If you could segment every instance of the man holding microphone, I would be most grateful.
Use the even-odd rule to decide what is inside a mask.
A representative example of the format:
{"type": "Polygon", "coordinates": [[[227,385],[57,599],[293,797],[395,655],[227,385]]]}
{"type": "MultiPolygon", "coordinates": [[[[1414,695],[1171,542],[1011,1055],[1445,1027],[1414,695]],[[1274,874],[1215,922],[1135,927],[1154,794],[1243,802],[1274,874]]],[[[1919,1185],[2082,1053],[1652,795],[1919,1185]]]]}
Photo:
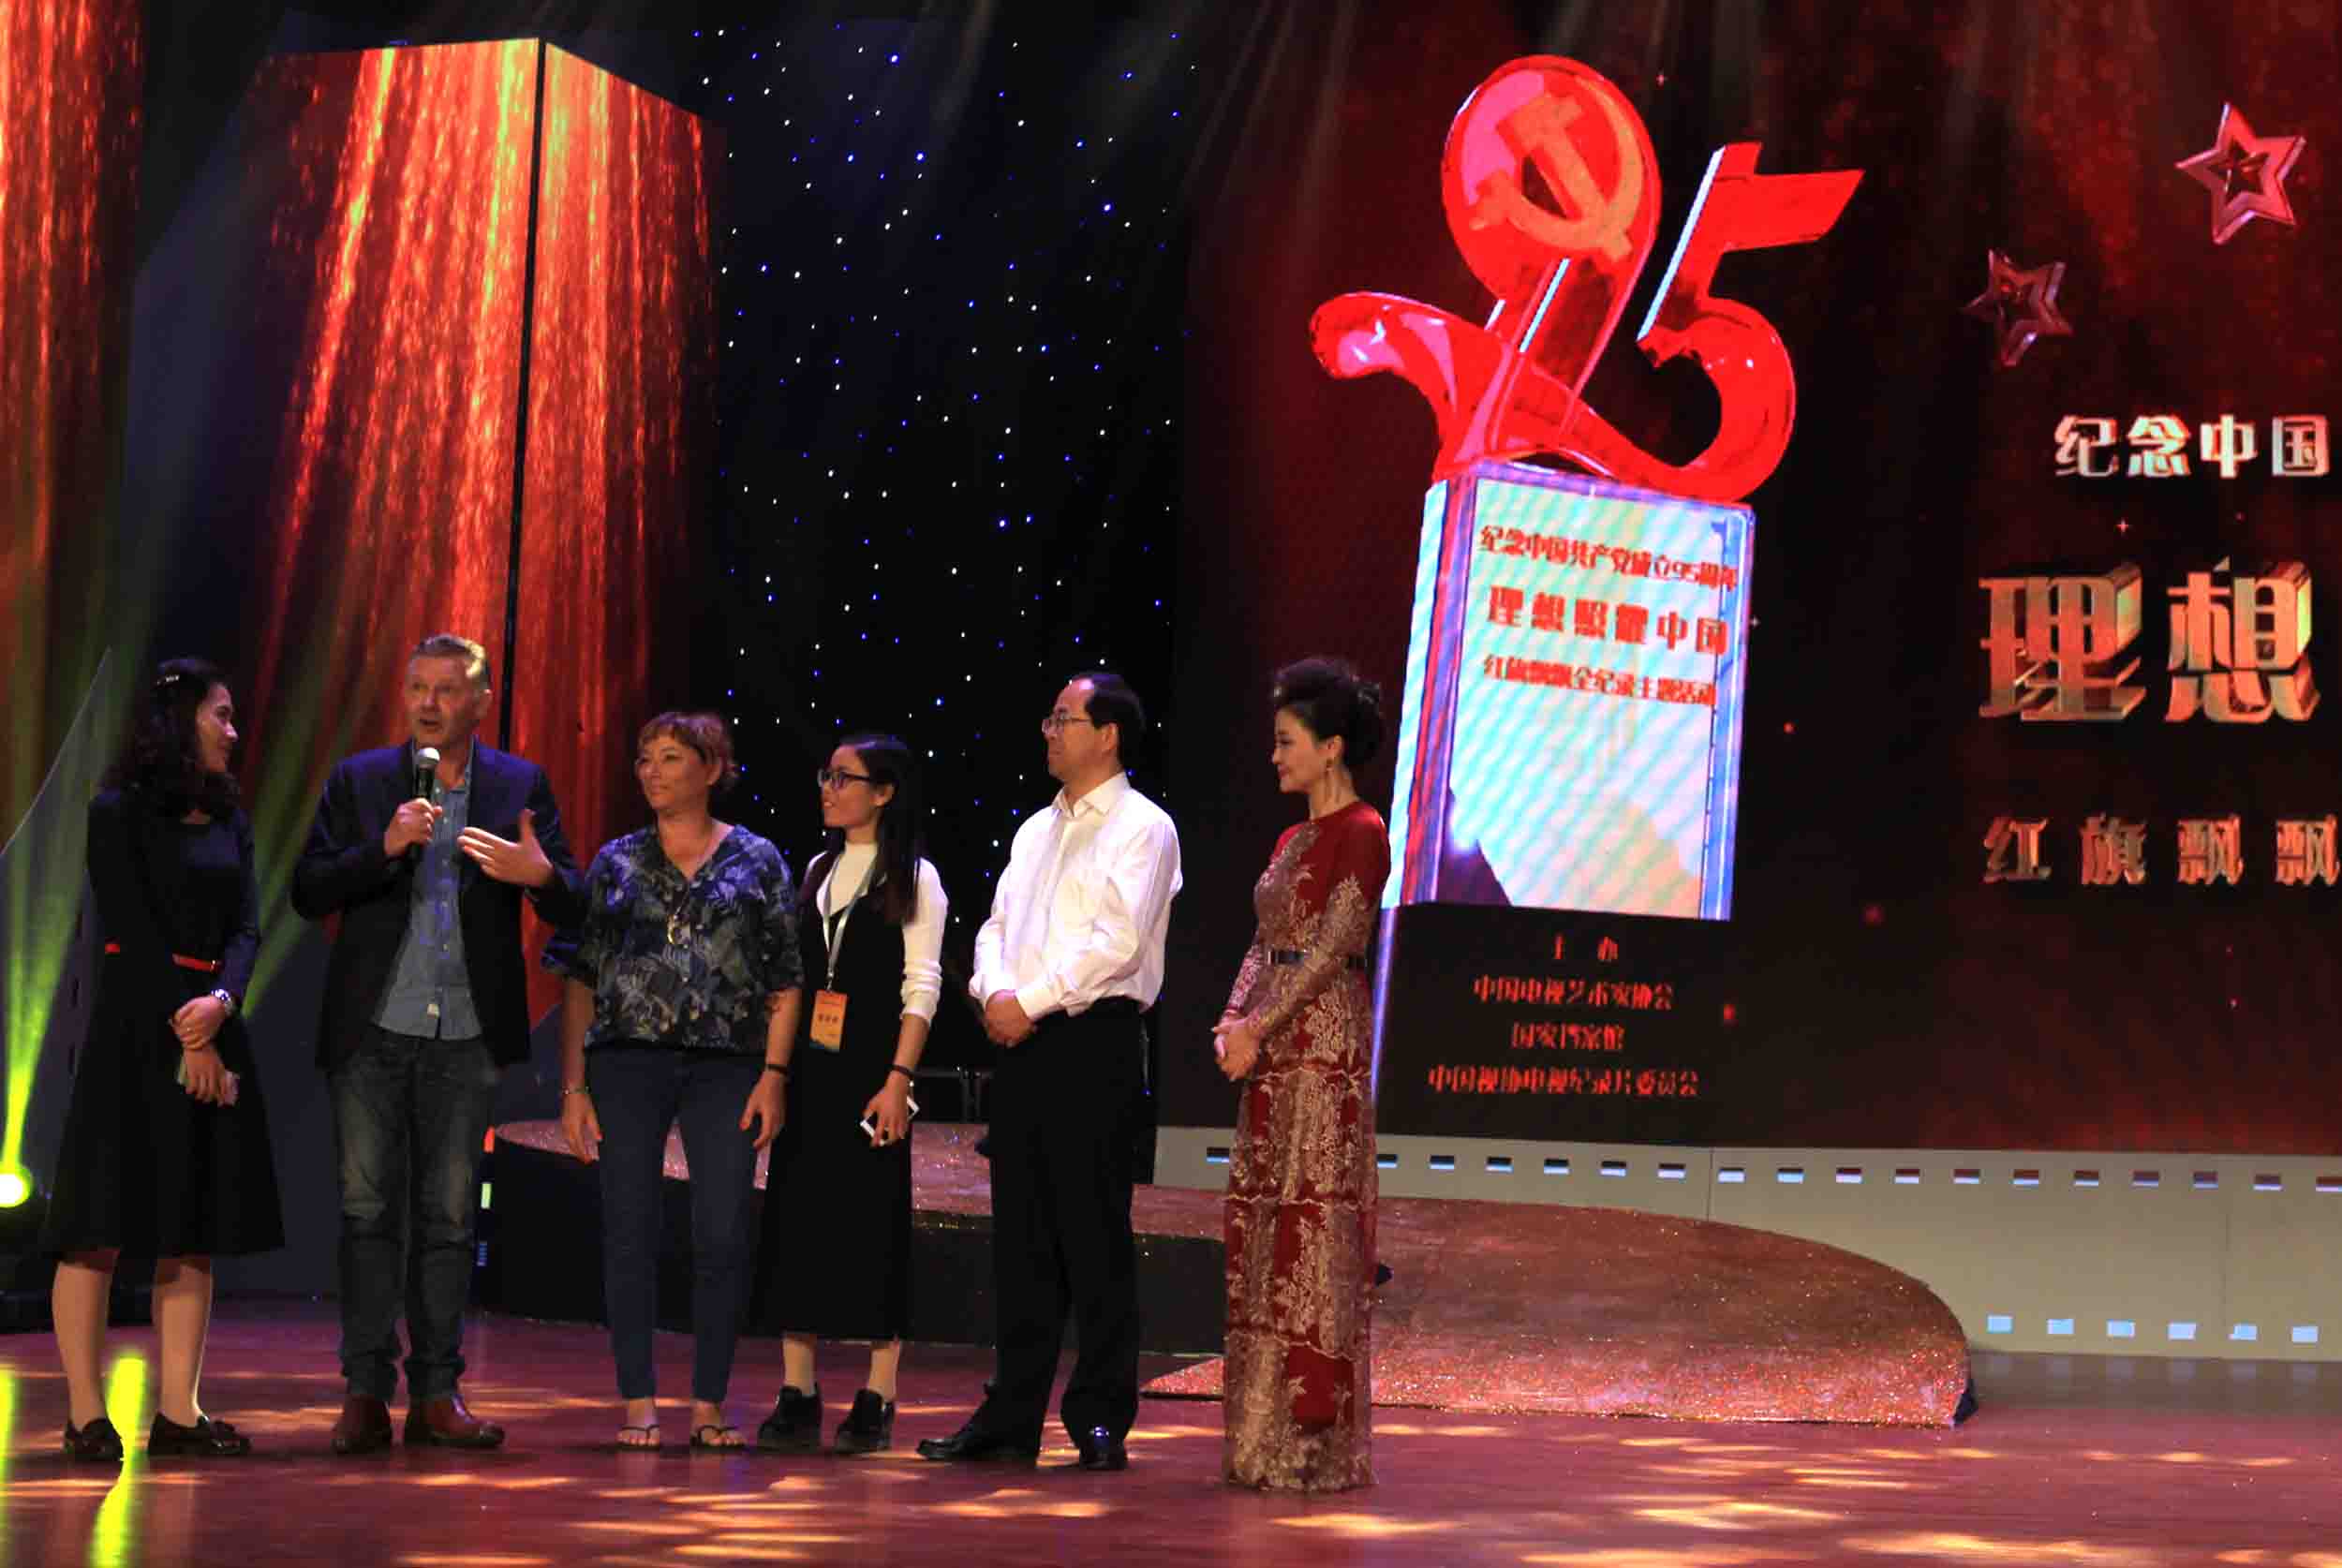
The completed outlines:
{"type": "Polygon", "coordinates": [[[460,1394],[462,1315],[469,1294],[477,1169],[502,1067],[526,1058],[530,1027],[519,912],[525,898],[556,926],[583,917],[582,880],[565,843],[551,786],[541,767],[481,745],[476,734],[492,703],[484,648],[469,639],[442,633],[424,639],[406,665],[407,743],[349,756],[333,769],[293,878],[291,904],[304,919],[340,918],[329,965],[318,1049],[333,1102],[341,1211],[339,1273],[345,1406],[332,1436],[336,1454],[386,1449],[398,1372],[397,1317],[408,1318],[408,1443],[493,1448],[504,1431],[469,1413],[460,1394]]]}

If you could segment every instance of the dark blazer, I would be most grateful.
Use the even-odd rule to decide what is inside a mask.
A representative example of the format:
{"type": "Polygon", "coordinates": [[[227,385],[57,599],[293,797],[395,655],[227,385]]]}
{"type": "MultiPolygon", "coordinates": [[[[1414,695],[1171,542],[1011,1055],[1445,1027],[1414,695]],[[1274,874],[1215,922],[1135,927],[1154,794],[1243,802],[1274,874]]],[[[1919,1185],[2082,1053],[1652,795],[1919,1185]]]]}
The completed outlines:
{"type": "MultiPolygon", "coordinates": [[[[348,757],[329,776],[309,837],[294,869],[290,899],[295,911],[308,920],[341,917],[329,965],[318,1047],[319,1065],[330,1072],[355,1048],[378,1010],[406,936],[411,907],[414,858],[386,856],[381,840],[399,806],[415,795],[412,742],[348,757]]],[[[521,944],[521,905],[525,896],[557,928],[584,918],[583,878],[567,848],[550,783],[541,766],[474,742],[467,823],[517,841],[521,810],[533,810],[536,835],[556,875],[543,889],[526,890],[487,878],[467,857],[459,856],[458,913],[472,994],[488,1045],[498,1063],[519,1062],[528,1055],[527,970],[521,944]]]]}

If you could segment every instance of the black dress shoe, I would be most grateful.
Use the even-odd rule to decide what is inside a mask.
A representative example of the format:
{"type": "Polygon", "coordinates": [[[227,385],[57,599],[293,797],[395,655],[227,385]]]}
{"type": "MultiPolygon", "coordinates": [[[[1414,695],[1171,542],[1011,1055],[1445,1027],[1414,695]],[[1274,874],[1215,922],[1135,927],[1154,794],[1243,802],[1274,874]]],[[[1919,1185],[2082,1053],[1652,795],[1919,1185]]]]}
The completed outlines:
{"type": "Polygon", "coordinates": [[[125,1456],[125,1449],[118,1432],[108,1417],[101,1415],[84,1427],[77,1427],[68,1421],[64,1431],[63,1448],[67,1458],[73,1461],[121,1462],[125,1456]]]}
{"type": "Polygon", "coordinates": [[[1087,1434],[1077,1434],[1075,1441],[1078,1454],[1078,1468],[1087,1471],[1122,1471],[1128,1469],[1128,1458],[1124,1440],[1112,1436],[1104,1427],[1092,1427],[1087,1434]]]}
{"type": "Polygon", "coordinates": [[[156,1413],[150,1429],[147,1452],[151,1457],[230,1457],[249,1455],[253,1444],[229,1423],[200,1415],[193,1425],[180,1425],[156,1413]]]}
{"type": "Polygon", "coordinates": [[[1025,1443],[981,1427],[972,1420],[949,1438],[921,1440],[917,1449],[923,1459],[959,1462],[1001,1462],[1031,1464],[1038,1460],[1039,1443],[1025,1443]]]}
{"type": "Polygon", "coordinates": [[[820,1445],[823,1407],[820,1386],[817,1382],[810,1396],[786,1384],[781,1388],[773,1413],[760,1425],[755,1445],[767,1450],[812,1450],[820,1445]]]}
{"type": "Polygon", "coordinates": [[[848,1455],[869,1453],[891,1448],[896,1401],[884,1399],[873,1390],[866,1388],[858,1391],[849,1415],[837,1431],[833,1447],[837,1453],[848,1455]]]}

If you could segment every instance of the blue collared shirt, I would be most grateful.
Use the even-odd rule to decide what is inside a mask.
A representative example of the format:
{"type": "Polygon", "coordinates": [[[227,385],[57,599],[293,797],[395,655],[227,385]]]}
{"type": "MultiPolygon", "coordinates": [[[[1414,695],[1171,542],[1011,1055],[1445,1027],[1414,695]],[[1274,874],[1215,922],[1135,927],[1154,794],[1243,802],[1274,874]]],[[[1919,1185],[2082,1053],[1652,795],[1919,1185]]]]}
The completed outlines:
{"type": "Polygon", "coordinates": [[[412,880],[409,921],[400,953],[375,1022],[381,1028],[396,1034],[463,1041],[480,1037],[483,1030],[473,1002],[459,917],[460,865],[456,840],[467,824],[470,771],[468,764],[464,784],[441,789],[439,802],[444,811],[431,840],[424,845],[412,880]]]}

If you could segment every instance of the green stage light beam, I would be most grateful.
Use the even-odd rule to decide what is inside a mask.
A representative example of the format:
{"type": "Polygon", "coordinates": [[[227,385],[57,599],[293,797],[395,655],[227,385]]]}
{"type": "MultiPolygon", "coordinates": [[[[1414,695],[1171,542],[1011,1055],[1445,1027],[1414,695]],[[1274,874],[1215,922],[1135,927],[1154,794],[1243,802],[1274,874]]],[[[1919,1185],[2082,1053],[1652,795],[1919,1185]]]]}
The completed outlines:
{"type": "Polygon", "coordinates": [[[5,1099],[0,1120],[0,1176],[15,1176],[30,1189],[31,1176],[23,1162],[24,1136],[36,1071],[56,1010],[58,985],[77,933],[85,886],[87,806],[106,765],[117,701],[111,650],[108,650],[33,804],[0,852],[0,900],[5,906],[4,943],[5,996],[0,998],[0,1027],[5,1028],[5,1099]]]}

